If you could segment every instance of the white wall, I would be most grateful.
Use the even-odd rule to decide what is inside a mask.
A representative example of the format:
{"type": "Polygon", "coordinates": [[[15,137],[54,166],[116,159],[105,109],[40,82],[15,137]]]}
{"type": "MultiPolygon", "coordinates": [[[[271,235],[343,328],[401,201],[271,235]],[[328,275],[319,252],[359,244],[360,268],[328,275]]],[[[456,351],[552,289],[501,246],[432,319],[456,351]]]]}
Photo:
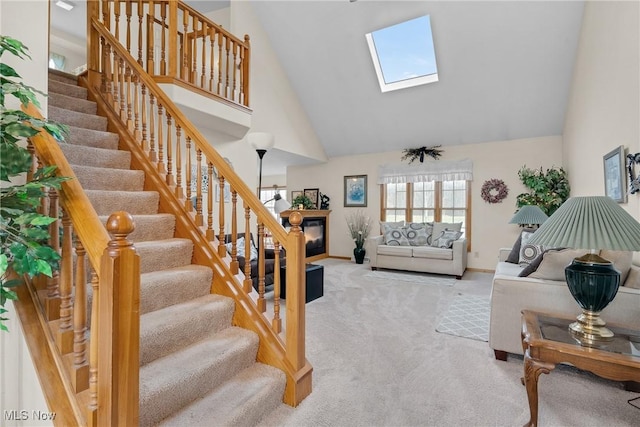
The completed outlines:
{"type": "Polygon", "coordinates": [[[51,27],[50,34],[50,51],[61,55],[65,56],[65,62],[63,71],[71,73],[77,68],[86,64],[86,39],[80,39],[66,32],[51,27]]]}
{"type": "MultiPolygon", "coordinates": [[[[527,190],[520,182],[517,173],[522,166],[536,168],[543,167],[562,166],[562,139],[558,136],[508,141],[501,141],[479,144],[445,147],[442,159],[455,160],[471,158],[474,166],[474,179],[472,183],[472,216],[471,233],[472,245],[468,264],[469,268],[486,269],[495,269],[498,248],[511,246],[518,236],[519,228],[508,223],[516,209],[516,196],[527,190]],[[509,195],[501,204],[488,204],[480,198],[480,188],[485,181],[494,178],[502,179],[509,187],[509,195]]],[[[376,225],[380,218],[380,188],[376,183],[378,165],[389,163],[400,163],[402,152],[392,152],[332,158],[323,165],[289,167],[287,171],[287,192],[309,188],[318,188],[330,197],[330,243],[329,252],[331,256],[350,257],[354,246],[347,231],[346,216],[357,208],[343,208],[344,188],[344,175],[368,175],[367,205],[366,212],[376,225]]]]}
{"type": "MultiPolygon", "coordinates": [[[[603,156],[621,144],[632,154],[640,151],[640,2],[601,2],[591,1],[586,3],[570,96],[565,122],[563,138],[563,153],[564,163],[568,171],[573,195],[604,195],[603,156]]],[[[637,218],[640,218],[640,195],[629,195],[628,204],[621,205],[637,218]]]]}
{"type": "MultiPolygon", "coordinates": [[[[0,331],[0,426],[18,426],[51,425],[51,423],[41,423],[31,418],[32,410],[49,411],[41,391],[21,329],[12,305],[8,304],[10,322],[8,323],[9,333],[0,331]],[[4,419],[4,410],[26,410],[29,419],[21,422],[4,419]]],[[[12,66],[22,76],[25,83],[43,91],[47,91],[48,35],[48,1],[1,1],[0,6],[0,34],[18,39],[29,47],[32,61],[19,60],[8,53],[3,54],[2,61],[12,66]]],[[[41,96],[42,110],[46,115],[46,104],[41,96]]]]}

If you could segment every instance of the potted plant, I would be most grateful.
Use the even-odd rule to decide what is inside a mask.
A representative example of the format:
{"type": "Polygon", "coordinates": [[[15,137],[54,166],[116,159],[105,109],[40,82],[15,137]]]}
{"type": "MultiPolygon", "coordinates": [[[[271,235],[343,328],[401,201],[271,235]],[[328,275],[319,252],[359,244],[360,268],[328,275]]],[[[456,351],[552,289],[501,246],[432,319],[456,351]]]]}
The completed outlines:
{"type": "Polygon", "coordinates": [[[525,205],[538,205],[549,217],[569,198],[570,188],[568,177],[566,172],[563,168],[553,167],[546,170],[546,172],[541,169],[531,169],[524,166],[519,170],[518,175],[521,181],[526,187],[530,189],[530,192],[521,194],[517,196],[517,207],[519,208],[525,205]]]}
{"type": "Polygon", "coordinates": [[[304,195],[299,195],[291,202],[292,208],[297,209],[302,205],[302,209],[312,209],[314,208],[314,204],[310,198],[304,195]]]}
{"type": "MultiPolygon", "coordinates": [[[[31,103],[40,107],[35,93],[42,93],[21,82],[21,76],[10,66],[0,61],[0,126],[2,130],[0,134],[0,179],[3,183],[0,194],[0,330],[8,331],[3,322],[8,319],[2,316],[8,311],[4,308],[7,300],[14,300],[18,297],[12,288],[20,284],[24,275],[31,277],[40,274],[51,276],[53,271],[58,269],[59,254],[47,244],[50,237],[48,226],[57,219],[38,213],[37,209],[47,188],[60,188],[60,184],[68,178],[55,177],[55,165],[37,170],[30,182],[19,183],[31,168],[34,160],[24,144],[24,138],[32,137],[41,132],[46,132],[62,141],[65,128],[61,125],[34,117],[21,110],[6,108],[6,94],[16,98],[24,107],[31,103]]],[[[0,35],[0,58],[6,51],[22,59],[29,58],[28,48],[16,39],[0,35]]]]}
{"type": "Polygon", "coordinates": [[[355,260],[358,265],[363,263],[366,252],[364,248],[364,244],[371,230],[371,223],[370,218],[366,216],[362,210],[357,210],[346,218],[348,228],[350,235],[356,246],[353,251],[355,260]]]}

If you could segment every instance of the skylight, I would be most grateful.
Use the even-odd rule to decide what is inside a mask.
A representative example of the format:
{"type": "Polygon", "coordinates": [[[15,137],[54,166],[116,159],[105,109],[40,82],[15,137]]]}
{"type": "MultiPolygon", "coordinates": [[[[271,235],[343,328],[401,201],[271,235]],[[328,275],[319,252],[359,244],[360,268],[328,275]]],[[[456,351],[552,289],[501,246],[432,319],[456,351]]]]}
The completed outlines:
{"type": "Polygon", "coordinates": [[[436,61],[429,15],[416,18],[366,34],[366,38],[381,90],[383,92],[406,88],[438,81],[436,61]]]}

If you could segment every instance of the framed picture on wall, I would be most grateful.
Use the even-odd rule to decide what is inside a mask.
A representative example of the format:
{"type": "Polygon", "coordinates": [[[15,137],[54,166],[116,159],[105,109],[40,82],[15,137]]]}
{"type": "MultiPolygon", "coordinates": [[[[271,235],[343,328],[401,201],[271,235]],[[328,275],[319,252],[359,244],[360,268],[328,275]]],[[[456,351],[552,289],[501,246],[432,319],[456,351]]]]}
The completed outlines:
{"type": "Polygon", "coordinates": [[[344,176],[344,207],[367,207],[367,175],[353,175],[351,176],[344,176]]]}
{"type": "Polygon", "coordinates": [[[319,190],[320,189],[317,188],[313,189],[304,189],[304,195],[306,196],[312,201],[313,205],[312,209],[318,209],[319,203],[319,190]]]}
{"type": "Polygon", "coordinates": [[[604,170],[605,195],[610,197],[618,203],[627,203],[625,167],[625,159],[624,146],[620,146],[603,156],[604,170]]]}
{"type": "Polygon", "coordinates": [[[290,201],[293,201],[295,198],[304,194],[303,191],[299,190],[292,190],[291,193],[291,197],[290,201]]]}

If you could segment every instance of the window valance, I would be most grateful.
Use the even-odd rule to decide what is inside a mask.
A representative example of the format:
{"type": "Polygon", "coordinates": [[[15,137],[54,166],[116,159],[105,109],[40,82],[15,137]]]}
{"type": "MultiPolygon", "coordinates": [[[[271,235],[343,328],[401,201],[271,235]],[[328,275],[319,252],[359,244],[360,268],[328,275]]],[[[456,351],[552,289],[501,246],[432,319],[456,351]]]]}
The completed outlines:
{"type": "Polygon", "coordinates": [[[386,164],[378,167],[378,175],[377,184],[384,184],[435,181],[473,180],[473,164],[471,159],[453,160],[435,160],[417,164],[386,164]]]}

